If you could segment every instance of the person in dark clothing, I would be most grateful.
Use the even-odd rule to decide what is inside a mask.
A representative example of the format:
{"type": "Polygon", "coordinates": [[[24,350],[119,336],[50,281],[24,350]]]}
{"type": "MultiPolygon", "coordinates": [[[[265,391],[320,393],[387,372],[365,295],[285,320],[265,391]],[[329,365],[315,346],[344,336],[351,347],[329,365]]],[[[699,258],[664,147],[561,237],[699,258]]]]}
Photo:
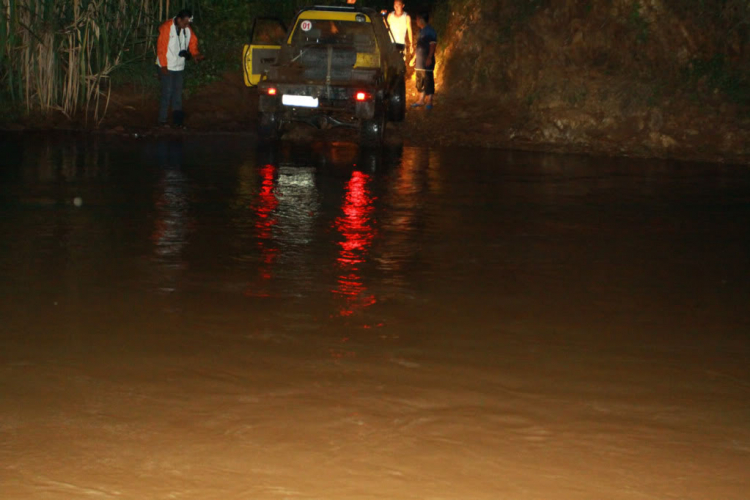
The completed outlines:
{"type": "Polygon", "coordinates": [[[167,118],[170,105],[173,115],[173,122],[175,126],[181,127],[183,123],[182,99],[183,77],[186,60],[192,59],[199,61],[204,58],[198,50],[198,40],[190,26],[192,15],[189,10],[182,10],[175,17],[164,22],[159,29],[156,64],[158,68],[161,82],[161,97],[158,121],[161,126],[167,126],[167,118]]]}
{"type": "Polygon", "coordinates": [[[436,63],[435,56],[435,52],[437,44],[437,34],[433,27],[429,25],[429,16],[425,13],[421,13],[417,15],[417,24],[420,30],[416,45],[416,88],[419,93],[418,101],[411,105],[415,107],[425,106],[427,110],[432,109],[433,96],[435,92],[434,71],[436,63]]]}

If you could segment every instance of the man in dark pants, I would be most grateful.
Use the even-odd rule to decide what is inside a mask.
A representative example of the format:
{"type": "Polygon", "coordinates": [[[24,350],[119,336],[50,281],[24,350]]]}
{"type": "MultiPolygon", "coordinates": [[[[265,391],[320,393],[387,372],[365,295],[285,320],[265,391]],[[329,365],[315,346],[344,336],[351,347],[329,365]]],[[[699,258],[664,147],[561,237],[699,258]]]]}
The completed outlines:
{"type": "Polygon", "coordinates": [[[193,17],[189,10],[181,10],[174,19],[166,20],[160,27],[157,45],[157,58],[156,63],[160,72],[161,88],[161,97],[158,121],[160,126],[168,126],[167,120],[170,104],[173,112],[173,122],[175,126],[182,127],[184,118],[182,107],[182,95],[185,63],[187,59],[193,58],[197,61],[204,59],[198,49],[198,39],[189,27],[193,17]]]}
{"type": "Polygon", "coordinates": [[[417,14],[417,24],[420,30],[416,46],[416,78],[417,76],[416,88],[419,93],[418,101],[411,105],[415,107],[425,106],[427,110],[432,109],[433,96],[435,92],[434,74],[435,64],[435,52],[437,44],[437,33],[429,24],[429,16],[425,13],[417,14]]]}

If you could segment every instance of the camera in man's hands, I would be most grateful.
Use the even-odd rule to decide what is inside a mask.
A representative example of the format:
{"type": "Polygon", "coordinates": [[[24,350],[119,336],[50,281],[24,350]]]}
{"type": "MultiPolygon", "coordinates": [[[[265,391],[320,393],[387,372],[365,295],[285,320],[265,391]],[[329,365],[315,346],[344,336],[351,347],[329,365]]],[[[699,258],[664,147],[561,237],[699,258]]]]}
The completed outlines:
{"type": "Polygon", "coordinates": [[[188,51],[190,50],[181,50],[178,54],[179,56],[184,58],[187,62],[188,61],[192,59],[192,54],[188,51]]]}

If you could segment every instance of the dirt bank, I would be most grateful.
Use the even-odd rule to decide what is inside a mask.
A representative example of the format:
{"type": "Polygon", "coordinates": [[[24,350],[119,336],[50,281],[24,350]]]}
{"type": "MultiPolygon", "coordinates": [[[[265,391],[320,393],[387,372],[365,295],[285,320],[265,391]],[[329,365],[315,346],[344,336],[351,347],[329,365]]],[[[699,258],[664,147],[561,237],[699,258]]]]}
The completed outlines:
{"type": "MultiPolygon", "coordinates": [[[[389,125],[389,140],[418,145],[446,144],[595,154],[689,159],[744,163],[750,162],[750,5],[740,0],[686,3],[676,0],[611,0],[607,2],[528,0],[455,0],[434,10],[434,23],[439,32],[437,105],[433,111],[409,110],[405,123],[389,125]]],[[[112,93],[105,119],[97,124],[82,119],[70,120],[62,115],[27,119],[0,127],[20,129],[87,129],[118,133],[170,134],[199,133],[255,133],[257,96],[244,86],[238,70],[186,97],[187,131],[153,130],[158,98],[155,88],[146,92],[133,87],[120,87],[112,93]]],[[[348,131],[318,133],[298,128],[290,137],[356,137],[348,131]]],[[[415,99],[413,83],[409,85],[410,103],[415,99]]]]}
{"type": "Polygon", "coordinates": [[[456,0],[442,14],[442,48],[437,75],[439,86],[449,104],[443,113],[450,117],[445,133],[459,141],[500,146],[642,156],[693,158],[746,162],[750,152],[750,9],[746,2],[696,3],[690,8],[675,0],[613,0],[605,2],[486,0],[456,0]]]}

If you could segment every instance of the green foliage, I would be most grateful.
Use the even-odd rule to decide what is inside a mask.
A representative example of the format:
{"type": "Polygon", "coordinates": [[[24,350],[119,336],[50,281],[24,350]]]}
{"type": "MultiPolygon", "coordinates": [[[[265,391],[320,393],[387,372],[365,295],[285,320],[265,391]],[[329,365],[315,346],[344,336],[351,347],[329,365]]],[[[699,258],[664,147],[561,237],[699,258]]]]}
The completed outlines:
{"type": "Polygon", "coordinates": [[[568,104],[574,107],[578,107],[584,104],[588,96],[588,89],[584,86],[580,86],[575,88],[569,89],[565,92],[564,97],[568,104]]]}
{"type": "MultiPolygon", "coordinates": [[[[726,53],[733,51],[737,52],[737,48],[750,45],[750,1],[746,0],[664,0],[672,15],[676,16],[692,25],[701,32],[701,36],[709,40],[706,44],[711,52],[726,53]]],[[[744,64],[748,64],[746,55],[744,64]]]]}
{"type": "Polygon", "coordinates": [[[667,91],[665,81],[655,80],[651,85],[650,89],[650,93],[646,100],[646,104],[650,107],[655,106],[662,102],[664,98],[667,91]]]}
{"type": "Polygon", "coordinates": [[[745,106],[750,106],[750,75],[746,74],[729,64],[725,56],[721,54],[716,54],[709,59],[697,59],[692,61],[685,73],[686,82],[698,92],[710,93],[715,91],[719,91],[726,95],[732,102],[745,106]]]}
{"type": "Polygon", "coordinates": [[[454,0],[452,1],[444,0],[438,2],[431,15],[431,24],[439,34],[447,32],[453,15],[467,12],[471,9],[476,8],[471,4],[476,3],[476,0],[454,0]]]}
{"type": "Polygon", "coordinates": [[[524,99],[524,103],[527,107],[531,107],[540,97],[541,93],[541,91],[537,89],[527,94],[524,99]]]}
{"type": "Polygon", "coordinates": [[[546,0],[517,0],[513,2],[516,15],[515,24],[523,24],[529,20],[538,10],[546,5],[546,0]]]}
{"type": "Polygon", "coordinates": [[[720,25],[727,27],[743,24],[747,25],[750,21],[750,3],[746,0],[663,0],[669,9],[681,18],[694,19],[701,27],[706,27],[720,25]]]}
{"type": "Polygon", "coordinates": [[[547,4],[546,0],[512,0],[508,6],[508,11],[504,14],[502,23],[498,32],[498,41],[502,43],[511,39],[516,30],[525,25],[538,10],[542,8],[547,4]]]}
{"type": "Polygon", "coordinates": [[[200,39],[200,50],[207,58],[199,63],[189,62],[187,66],[187,77],[185,81],[185,90],[188,95],[200,88],[213,82],[221,80],[227,72],[239,71],[242,47],[248,40],[248,35],[244,35],[222,39],[218,37],[206,36],[200,39]]]}
{"type": "Polygon", "coordinates": [[[135,90],[143,93],[156,92],[160,87],[157,70],[154,57],[148,57],[128,62],[118,67],[111,73],[110,80],[113,87],[119,87],[128,85],[132,86],[135,90]]]}
{"type": "Polygon", "coordinates": [[[636,32],[636,40],[640,43],[645,43],[648,41],[649,33],[649,22],[642,16],[641,11],[642,6],[639,1],[636,0],[632,5],[630,13],[628,17],[628,21],[633,30],[636,32]]]}
{"type": "Polygon", "coordinates": [[[498,27],[497,32],[497,40],[500,44],[510,40],[516,31],[526,25],[539,10],[549,5],[549,0],[488,0],[484,1],[478,0],[438,0],[432,16],[432,24],[439,33],[445,33],[449,31],[451,21],[454,16],[461,17],[480,9],[483,15],[491,18],[498,27]]]}
{"type": "Polygon", "coordinates": [[[301,7],[310,3],[303,0],[277,0],[273,2],[257,0],[244,1],[234,0],[205,0],[200,3],[199,15],[196,15],[195,27],[200,43],[200,50],[207,57],[202,63],[189,65],[189,76],[186,82],[186,91],[190,93],[205,85],[221,79],[225,73],[239,70],[240,60],[243,45],[249,42],[253,19],[260,17],[276,17],[286,23],[290,22],[295,12],[301,7]]]}
{"type": "Polygon", "coordinates": [[[0,93],[0,112],[0,125],[17,122],[24,113],[24,109],[21,103],[12,99],[7,90],[1,90],[0,93]]]}

